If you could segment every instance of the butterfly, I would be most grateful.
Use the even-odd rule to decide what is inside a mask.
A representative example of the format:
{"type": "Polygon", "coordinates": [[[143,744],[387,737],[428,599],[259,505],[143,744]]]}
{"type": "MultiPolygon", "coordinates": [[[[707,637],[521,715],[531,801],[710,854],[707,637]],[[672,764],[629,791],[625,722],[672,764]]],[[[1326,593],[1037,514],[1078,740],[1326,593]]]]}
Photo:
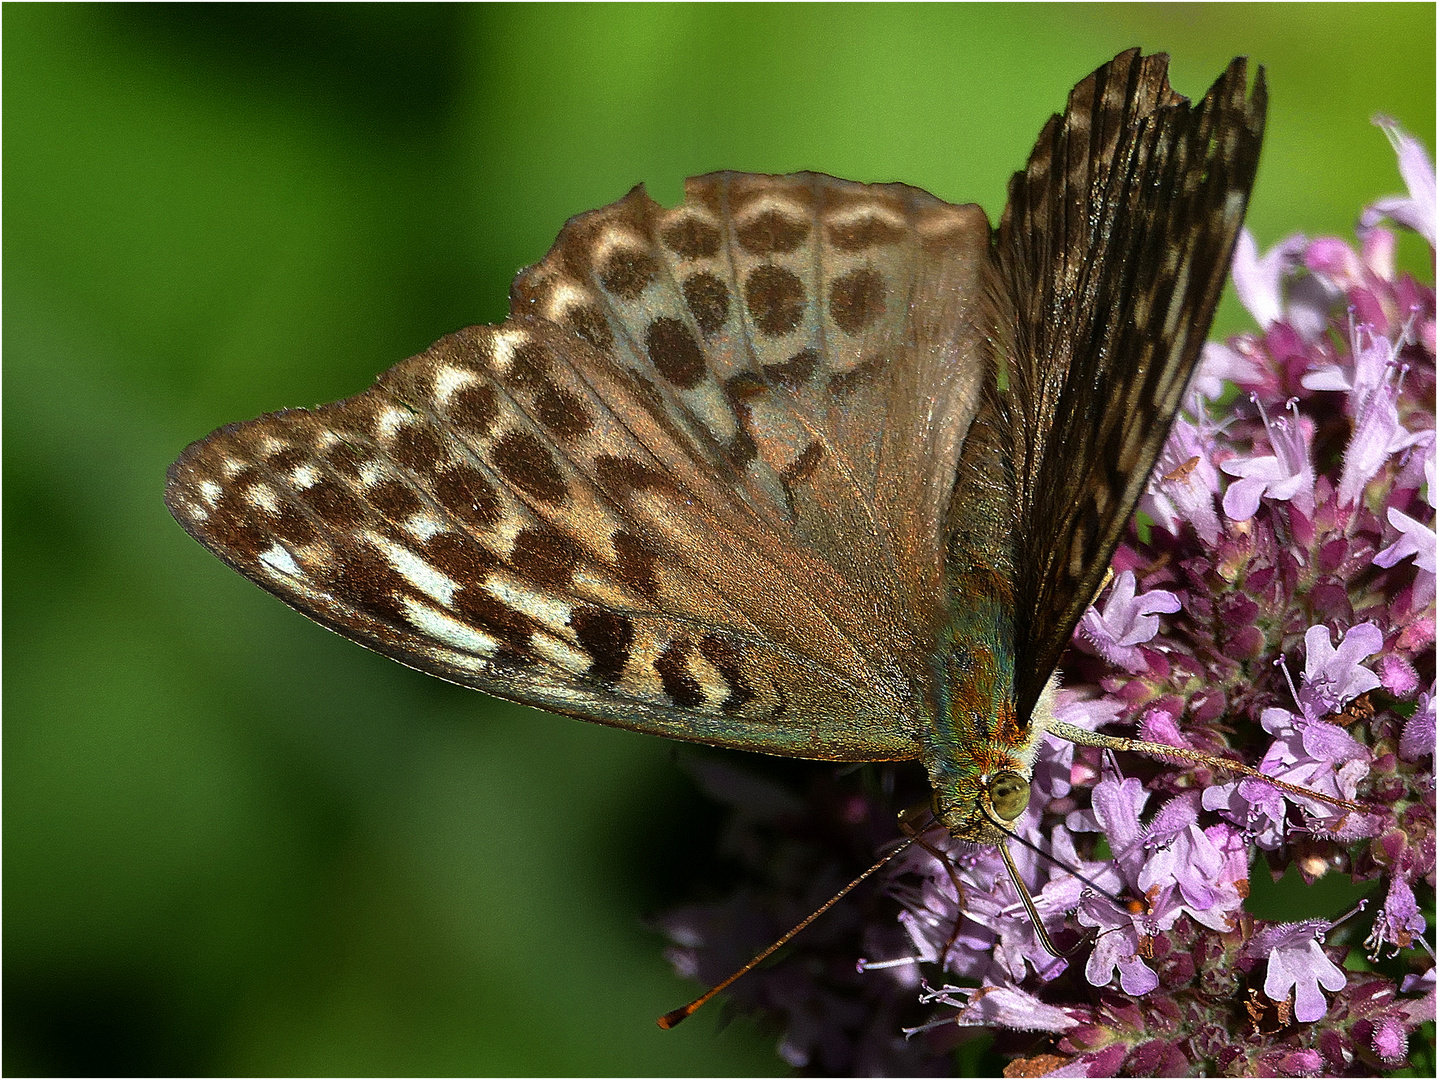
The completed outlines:
{"type": "Polygon", "coordinates": [[[516,277],[507,321],[456,332],[383,374],[371,389],[334,405],[278,412],[221,429],[188,447],[168,472],[165,500],[180,525],[235,569],[318,623],[407,665],[490,694],[578,718],[687,741],[842,763],[921,759],[934,789],[933,815],[956,839],[1000,846],[1026,805],[1036,745],[1046,733],[1079,742],[1184,756],[1171,748],[1089,733],[1052,717],[1057,665],[1143,492],[1200,355],[1254,182],[1267,107],[1262,68],[1250,94],[1245,60],[1236,58],[1197,105],[1169,88],[1166,56],[1124,52],[1079,83],[1013,179],[997,230],[976,205],[954,205],[902,183],[862,184],[820,175],[711,174],[687,181],[682,203],[665,209],[638,187],[618,202],[570,220],[545,258],[516,277]]]}

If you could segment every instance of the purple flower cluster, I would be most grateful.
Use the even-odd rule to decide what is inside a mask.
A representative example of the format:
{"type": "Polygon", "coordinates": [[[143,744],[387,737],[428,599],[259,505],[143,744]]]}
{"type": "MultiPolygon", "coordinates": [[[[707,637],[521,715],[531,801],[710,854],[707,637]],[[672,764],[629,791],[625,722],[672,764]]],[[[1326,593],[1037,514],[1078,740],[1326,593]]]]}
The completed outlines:
{"type": "MultiPolygon", "coordinates": [[[[1200,763],[1175,764],[1047,739],[1034,766],[1032,798],[1008,847],[1060,958],[1047,951],[996,849],[963,845],[934,831],[888,866],[887,890],[808,942],[800,938],[789,961],[735,984],[733,1001],[781,1018],[785,1060],[825,1072],[939,1072],[951,1067],[954,1048],[984,1028],[1015,1056],[1014,1075],[1086,1076],[1136,1074],[1367,1075],[1405,1065],[1416,1026],[1434,1018],[1434,969],[1418,898],[1432,899],[1435,861],[1434,528],[1435,291],[1395,269],[1394,221],[1435,243],[1434,167],[1423,146],[1381,117],[1410,193],[1376,202],[1360,216],[1357,247],[1335,238],[1289,238],[1264,255],[1244,232],[1232,266],[1237,293],[1262,330],[1207,346],[1186,415],[1176,423],[1141,508],[1147,518],[1115,553],[1113,584],[1085,616],[1064,663],[1057,719],[1249,764],[1278,781],[1362,807],[1359,811],[1200,763]],[[1308,884],[1329,873],[1377,883],[1374,901],[1334,920],[1268,921],[1244,911],[1255,850],[1276,878],[1292,866],[1308,884]]],[[[792,805],[788,826],[741,811],[731,835],[800,918],[807,886],[844,874],[885,837],[882,790],[848,795],[846,840],[823,837],[815,804],[792,805]],[[771,866],[802,851],[805,873],[784,885],[771,866]]],[[[726,932],[753,896],[664,918],[679,969],[715,982],[753,946],[726,932]]]]}

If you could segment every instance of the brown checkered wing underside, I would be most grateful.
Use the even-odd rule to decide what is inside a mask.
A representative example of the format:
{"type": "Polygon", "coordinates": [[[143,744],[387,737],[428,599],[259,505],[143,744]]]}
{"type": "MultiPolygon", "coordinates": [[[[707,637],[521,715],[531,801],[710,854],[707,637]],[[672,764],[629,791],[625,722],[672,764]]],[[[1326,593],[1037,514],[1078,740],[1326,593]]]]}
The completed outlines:
{"type": "Polygon", "coordinates": [[[333,406],[275,413],[218,431],[190,447],[171,469],[165,497],[180,524],[230,564],[292,606],[349,638],[421,670],[528,705],[665,736],[813,758],[871,760],[916,757],[936,625],[943,619],[944,523],[960,444],[977,408],[983,375],[974,320],[990,229],[978,207],[955,207],[904,185],[862,185],[813,174],[779,177],[721,173],[689,181],[683,204],[666,210],[637,189],[618,203],[572,220],[544,260],[517,278],[508,321],[451,335],[384,374],[370,390],[333,406]]]}

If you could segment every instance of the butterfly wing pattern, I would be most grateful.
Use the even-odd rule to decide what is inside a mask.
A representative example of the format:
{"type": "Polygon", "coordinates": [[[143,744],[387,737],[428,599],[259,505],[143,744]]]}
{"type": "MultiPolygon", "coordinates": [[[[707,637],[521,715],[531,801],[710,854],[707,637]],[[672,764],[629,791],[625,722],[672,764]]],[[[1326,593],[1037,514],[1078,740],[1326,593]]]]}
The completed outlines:
{"type": "Polygon", "coordinates": [[[980,562],[1014,614],[1012,696],[1022,727],[1094,591],[1158,453],[1205,336],[1254,176],[1264,108],[1261,77],[1251,98],[1239,59],[1196,107],[1168,89],[1165,58],[1130,51],[1078,84],[1065,114],[1048,123],[995,233],[978,207],[952,205],[905,184],[856,184],[813,173],[782,176],[718,173],[688,181],[684,202],[667,210],[637,188],[617,203],[572,219],[544,260],[517,277],[506,322],[457,332],[382,375],[371,389],[332,406],[279,412],[219,430],[188,448],[170,470],[165,499],[178,522],[226,562],[297,610],[365,646],[448,680],[558,713],[681,739],[830,761],[924,758],[934,773],[935,659],[964,599],[954,585],[980,562]]]}
{"type": "Polygon", "coordinates": [[[901,185],[865,186],[816,175],[773,177],[718,174],[689,182],[684,204],[666,211],[637,189],[621,202],[572,220],[547,258],[516,280],[510,320],[453,334],[383,375],[371,390],[333,406],[281,412],[221,430],[189,448],[171,470],[166,497],[179,522],[234,567],[308,616],[369,647],[444,678],[542,708],[673,737],[818,758],[860,760],[916,757],[912,679],[940,606],[944,519],[959,442],[981,391],[973,323],[989,232],[982,214],[901,185]]]}

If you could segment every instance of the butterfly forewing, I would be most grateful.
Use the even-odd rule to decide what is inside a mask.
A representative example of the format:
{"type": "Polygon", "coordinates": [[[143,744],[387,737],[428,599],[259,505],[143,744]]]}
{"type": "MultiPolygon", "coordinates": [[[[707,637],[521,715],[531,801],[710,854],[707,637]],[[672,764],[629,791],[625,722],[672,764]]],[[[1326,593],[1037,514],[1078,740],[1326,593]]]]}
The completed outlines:
{"type": "MultiPolygon", "coordinates": [[[[1091,602],[1167,436],[1211,323],[1255,175],[1267,104],[1261,72],[1249,97],[1244,60],[1237,59],[1196,106],[1169,89],[1166,56],[1142,57],[1134,50],[1121,55],[1074,88],[1066,112],[1045,126],[1025,171],[1015,174],[996,239],[994,273],[987,290],[993,306],[995,348],[1008,383],[1001,391],[996,384],[965,455],[982,491],[1011,490],[1012,517],[1004,523],[1021,554],[1012,560],[1015,633],[1015,703],[1020,716],[1028,716],[1084,610],[1091,602]]],[[[964,515],[963,484],[955,499],[955,515],[964,515]]]]}
{"type": "Polygon", "coordinates": [[[221,430],[191,447],[172,468],[166,497],[178,521],[236,568],[299,610],[360,643],[447,679],[551,710],[680,738],[818,758],[871,760],[914,756],[943,569],[943,520],[959,445],[978,402],[983,376],[974,326],[989,229],[977,207],[955,207],[904,185],[864,186],[806,173],[788,178],[718,174],[689,182],[685,203],[667,211],[637,189],[621,202],[571,221],[547,258],[518,278],[509,321],[454,334],[386,373],[371,390],[331,407],[283,412],[221,430]]]}

